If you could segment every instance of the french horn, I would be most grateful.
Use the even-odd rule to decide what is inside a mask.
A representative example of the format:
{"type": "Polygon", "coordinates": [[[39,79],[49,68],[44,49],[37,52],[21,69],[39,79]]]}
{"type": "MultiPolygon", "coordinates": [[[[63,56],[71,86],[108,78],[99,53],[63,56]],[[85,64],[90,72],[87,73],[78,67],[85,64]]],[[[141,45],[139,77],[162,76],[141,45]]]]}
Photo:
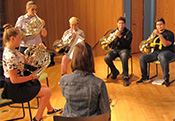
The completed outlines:
{"type": "Polygon", "coordinates": [[[151,46],[151,44],[153,41],[156,35],[157,34],[152,33],[147,40],[144,40],[139,44],[139,48],[142,53],[150,54],[154,51],[154,47],[151,46]]]}
{"type": "MultiPolygon", "coordinates": [[[[104,36],[98,41],[101,43],[102,47],[104,50],[108,50],[109,48],[109,44],[114,41],[117,36],[117,32],[120,30],[116,29],[115,32],[111,33],[110,34],[108,37],[104,36]]],[[[109,32],[108,30],[107,34],[109,32]]]]}
{"type": "MultiPolygon", "coordinates": [[[[63,36],[61,40],[58,40],[58,39],[54,41],[53,45],[53,49],[57,52],[58,52],[62,49],[69,45],[74,38],[72,37],[72,33],[71,32],[65,36],[63,36]]],[[[74,30],[73,34],[75,32],[74,30]]]]}
{"type": "Polygon", "coordinates": [[[33,66],[38,68],[36,71],[32,72],[37,77],[39,77],[42,72],[49,66],[51,59],[50,61],[50,56],[49,51],[48,53],[44,47],[37,46],[35,45],[30,47],[29,47],[25,50],[24,54],[26,59],[29,64],[33,66]]]}
{"type": "Polygon", "coordinates": [[[41,20],[37,15],[35,12],[35,16],[30,19],[26,24],[25,22],[26,28],[26,32],[22,31],[21,30],[22,36],[23,37],[25,37],[39,34],[43,27],[45,27],[41,24],[40,20],[41,20]]]}

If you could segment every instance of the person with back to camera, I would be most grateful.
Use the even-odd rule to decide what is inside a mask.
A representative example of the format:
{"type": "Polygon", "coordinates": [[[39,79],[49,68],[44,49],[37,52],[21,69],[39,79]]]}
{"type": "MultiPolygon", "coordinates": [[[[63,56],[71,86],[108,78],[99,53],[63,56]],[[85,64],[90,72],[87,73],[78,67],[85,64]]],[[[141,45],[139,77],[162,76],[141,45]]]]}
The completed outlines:
{"type": "Polygon", "coordinates": [[[21,34],[18,28],[11,27],[13,26],[9,24],[4,25],[3,41],[4,45],[3,58],[3,66],[5,79],[6,85],[4,93],[4,98],[12,99],[15,102],[26,102],[36,97],[40,97],[40,101],[38,110],[36,115],[33,119],[33,121],[42,121],[42,116],[46,106],[48,110],[47,115],[50,115],[55,113],[59,113],[63,110],[61,109],[57,109],[52,107],[50,103],[51,89],[45,84],[40,84],[39,80],[37,78],[34,74],[30,74],[29,76],[24,76],[23,70],[24,68],[24,63],[28,64],[27,63],[27,61],[22,53],[15,49],[15,48],[19,47],[20,44],[22,40],[21,39],[21,34]]]}
{"type": "Polygon", "coordinates": [[[153,34],[156,36],[153,39],[153,43],[152,41],[151,45],[155,45],[154,47],[154,51],[152,53],[148,54],[145,53],[140,56],[140,65],[142,76],[142,78],[138,81],[135,83],[140,84],[147,83],[151,82],[151,81],[147,75],[147,63],[152,62],[158,60],[160,61],[161,67],[162,68],[164,81],[163,83],[167,88],[170,85],[169,80],[169,61],[170,61],[175,57],[174,46],[174,33],[172,31],[165,29],[165,20],[162,18],[157,18],[155,22],[156,25],[156,29],[153,30],[153,34]]]}
{"type": "MultiPolygon", "coordinates": [[[[42,19],[37,17],[36,12],[37,14],[37,6],[35,2],[33,1],[28,1],[26,4],[26,12],[28,12],[24,15],[21,15],[18,19],[15,25],[15,27],[19,29],[22,33],[28,33],[29,30],[27,30],[27,26],[26,24],[34,17],[38,19],[39,19],[40,22],[43,27],[40,32],[33,35],[28,36],[24,36],[22,39],[22,41],[19,48],[20,52],[24,54],[24,52],[29,46],[33,45],[37,45],[41,44],[45,47],[43,43],[42,44],[41,34],[44,37],[48,36],[47,35],[47,31],[45,25],[45,21],[42,19]]],[[[39,31],[37,30],[31,30],[34,31],[39,31]]],[[[39,26],[41,25],[36,25],[39,26]]]]}
{"type": "Polygon", "coordinates": [[[67,70],[69,62],[71,62],[72,55],[74,48],[74,47],[78,42],[80,40],[75,38],[78,36],[78,38],[82,38],[81,39],[83,42],[85,38],[84,32],[80,29],[78,28],[79,26],[79,19],[76,17],[71,17],[69,20],[70,27],[71,28],[65,31],[61,40],[62,41],[67,41],[68,36],[69,36],[70,34],[73,39],[70,43],[66,48],[70,48],[66,50],[68,50],[68,52],[64,52],[67,54],[63,55],[61,63],[61,73],[62,75],[67,74],[67,70]]]}
{"type": "Polygon", "coordinates": [[[88,43],[84,42],[80,42],[75,46],[72,60],[71,62],[72,74],[69,74],[63,75],[60,81],[61,88],[62,92],[62,94],[66,99],[66,101],[62,115],[68,117],[86,117],[98,115],[111,112],[107,90],[104,81],[92,74],[95,72],[94,67],[94,60],[91,47],[88,43]]]}

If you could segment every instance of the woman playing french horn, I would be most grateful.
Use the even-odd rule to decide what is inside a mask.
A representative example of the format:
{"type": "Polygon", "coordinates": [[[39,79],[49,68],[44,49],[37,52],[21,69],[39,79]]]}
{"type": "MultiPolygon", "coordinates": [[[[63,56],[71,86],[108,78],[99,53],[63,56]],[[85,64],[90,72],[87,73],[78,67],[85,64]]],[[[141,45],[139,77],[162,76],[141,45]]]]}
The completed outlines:
{"type": "MultiPolygon", "coordinates": [[[[36,15],[37,11],[37,6],[35,2],[33,1],[28,1],[26,5],[26,12],[27,12],[26,14],[19,17],[16,23],[15,27],[19,29],[23,35],[21,36],[23,36],[22,41],[20,45],[20,49],[19,47],[20,52],[24,54],[25,48],[26,50],[29,46],[33,45],[37,45],[42,44],[42,40],[40,34],[44,37],[47,36],[47,31],[45,27],[45,21],[42,19],[41,19],[36,15]]],[[[44,47],[44,44],[43,45],[44,47]]]]}
{"type": "Polygon", "coordinates": [[[3,98],[6,98],[11,99],[15,102],[19,103],[23,102],[27,102],[31,100],[36,97],[40,97],[40,101],[38,110],[36,115],[33,119],[32,121],[42,121],[42,116],[46,106],[48,110],[47,115],[60,112],[63,110],[61,109],[57,109],[52,107],[49,100],[50,100],[51,94],[51,89],[45,84],[41,84],[37,78],[34,74],[31,74],[27,76],[24,76],[24,71],[23,73],[24,67],[24,63],[28,64],[26,59],[22,53],[15,49],[20,45],[21,41],[21,34],[19,30],[20,29],[15,28],[8,24],[6,24],[5,26],[4,24],[3,42],[4,46],[3,57],[3,66],[5,79],[6,85],[4,89],[5,90],[7,90],[3,92],[3,98]]]}

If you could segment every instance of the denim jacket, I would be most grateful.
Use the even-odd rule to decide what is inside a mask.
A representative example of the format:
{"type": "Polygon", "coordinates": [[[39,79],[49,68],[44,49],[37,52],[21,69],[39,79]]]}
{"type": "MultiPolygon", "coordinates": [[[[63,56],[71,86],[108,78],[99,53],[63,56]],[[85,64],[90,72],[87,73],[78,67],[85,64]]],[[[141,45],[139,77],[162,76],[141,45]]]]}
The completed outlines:
{"type": "Polygon", "coordinates": [[[62,95],[66,98],[66,101],[62,115],[68,117],[80,117],[93,116],[105,113],[110,113],[110,107],[108,95],[105,83],[104,82],[104,81],[96,77],[91,73],[89,73],[85,75],[82,71],[78,70],[76,70],[71,74],[69,74],[62,76],[60,83],[62,91],[62,95]]]}

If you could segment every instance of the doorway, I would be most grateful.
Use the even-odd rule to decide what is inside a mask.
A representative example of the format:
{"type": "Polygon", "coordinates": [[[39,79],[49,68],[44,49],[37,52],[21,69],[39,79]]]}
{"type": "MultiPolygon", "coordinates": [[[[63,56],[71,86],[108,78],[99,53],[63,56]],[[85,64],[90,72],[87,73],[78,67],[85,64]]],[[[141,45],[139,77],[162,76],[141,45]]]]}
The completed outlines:
{"type": "Polygon", "coordinates": [[[124,13],[126,20],[126,27],[132,31],[133,35],[132,43],[131,48],[132,53],[136,53],[140,52],[139,47],[140,42],[143,40],[147,39],[152,32],[155,26],[154,20],[155,22],[155,16],[156,0],[124,0],[124,9],[125,15],[124,13]]]}

